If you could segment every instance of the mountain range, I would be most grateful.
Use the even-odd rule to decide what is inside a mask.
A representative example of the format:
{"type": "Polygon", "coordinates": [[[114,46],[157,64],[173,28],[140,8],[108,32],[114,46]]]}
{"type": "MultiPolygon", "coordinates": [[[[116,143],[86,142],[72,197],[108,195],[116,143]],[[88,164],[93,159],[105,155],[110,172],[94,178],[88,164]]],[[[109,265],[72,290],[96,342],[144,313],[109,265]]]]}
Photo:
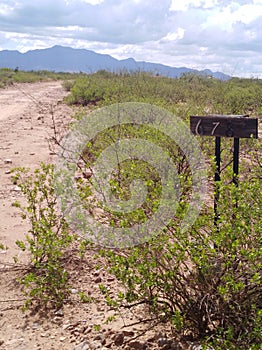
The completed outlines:
{"type": "Polygon", "coordinates": [[[23,53],[13,50],[4,50],[0,51],[0,68],[9,68],[13,69],[18,68],[27,71],[45,70],[57,72],[76,72],[93,73],[102,69],[114,72],[118,72],[122,70],[133,71],[139,70],[173,78],[178,77],[185,73],[192,73],[200,75],[210,76],[222,80],[227,80],[232,77],[220,72],[212,72],[211,70],[207,69],[201,71],[184,67],[177,68],[161,64],[153,63],[142,61],[136,61],[132,58],[122,60],[118,60],[109,55],[97,53],[93,51],[84,49],[74,49],[57,45],[50,48],[33,50],[23,53]]]}

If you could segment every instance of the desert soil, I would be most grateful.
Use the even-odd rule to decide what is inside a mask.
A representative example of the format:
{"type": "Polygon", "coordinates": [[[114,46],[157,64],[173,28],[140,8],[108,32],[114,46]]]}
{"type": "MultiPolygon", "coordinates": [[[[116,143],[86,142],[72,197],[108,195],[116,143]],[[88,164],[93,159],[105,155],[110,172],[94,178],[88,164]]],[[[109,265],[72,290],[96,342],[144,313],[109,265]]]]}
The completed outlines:
{"type": "Polygon", "coordinates": [[[98,270],[93,267],[98,263],[94,260],[92,251],[87,252],[86,263],[82,264],[78,258],[73,256],[67,263],[72,265],[72,277],[74,281],[71,301],[61,310],[55,310],[47,314],[20,311],[25,299],[17,280],[27,262],[27,257],[16,248],[15,241],[23,238],[30,226],[21,219],[19,210],[11,204],[16,200],[23,200],[22,195],[17,186],[12,183],[10,170],[15,167],[29,167],[34,170],[41,162],[55,162],[55,155],[50,150],[48,141],[53,134],[52,114],[55,119],[58,128],[68,123],[73,111],[64,101],[66,94],[60,82],[42,82],[30,84],[21,84],[0,90],[0,239],[0,243],[9,248],[0,250],[0,350],[28,350],[35,349],[56,350],[120,349],[199,349],[196,345],[173,342],[168,329],[160,328],[156,331],[149,331],[143,336],[136,337],[150,328],[149,324],[143,325],[139,324],[140,318],[144,318],[142,309],[138,309],[134,312],[126,311],[118,315],[106,305],[101,296],[98,286],[101,282],[109,287],[113,295],[117,288],[114,278],[106,273],[102,268],[98,270]],[[77,291],[82,291],[91,297],[101,300],[83,304],[78,301],[77,291]],[[14,255],[19,258],[19,263],[15,264],[13,259],[14,255]],[[113,321],[108,322],[110,316],[113,321]]]}

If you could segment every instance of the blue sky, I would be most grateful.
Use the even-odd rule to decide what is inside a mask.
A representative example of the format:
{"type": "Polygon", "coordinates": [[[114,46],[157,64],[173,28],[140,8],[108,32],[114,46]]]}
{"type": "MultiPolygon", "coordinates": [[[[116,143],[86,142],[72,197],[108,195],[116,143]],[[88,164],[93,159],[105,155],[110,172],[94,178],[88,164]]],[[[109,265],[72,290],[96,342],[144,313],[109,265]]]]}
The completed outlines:
{"type": "Polygon", "coordinates": [[[77,48],[84,48],[111,55],[116,58],[121,59],[132,57],[137,60],[161,63],[177,67],[185,66],[190,68],[203,69],[208,68],[214,71],[220,71],[234,76],[253,77],[262,77],[262,0],[101,0],[1,0],[0,7],[0,50],[9,49],[24,52],[29,50],[50,47],[57,44],[77,48]]]}

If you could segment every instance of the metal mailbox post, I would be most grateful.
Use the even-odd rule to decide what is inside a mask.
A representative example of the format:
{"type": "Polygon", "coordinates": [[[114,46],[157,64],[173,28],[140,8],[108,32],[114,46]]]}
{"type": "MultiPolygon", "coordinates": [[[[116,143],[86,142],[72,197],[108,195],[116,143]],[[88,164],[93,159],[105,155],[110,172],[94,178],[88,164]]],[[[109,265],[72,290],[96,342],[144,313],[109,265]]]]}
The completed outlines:
{"type": "MultiPolygon", "coordinates": [[[[227,137],[234,138],[233,165],[233,181],[236,186],[238,186],[239,165],[239,138],[258,138],[258,118],[251,118],[247,115],[215,115],[199,116],[190,116],[190,130],[194,135],[203,136],[211,136],[215,137],[215,159],[216,161],[215,182],[220,181],[221,146],[221,137],[227,137]]],[[[214,206],[214,222],[216,226],[219,218],[217,206],[219,195],[219,190],[215,191],[214,206]]]]}

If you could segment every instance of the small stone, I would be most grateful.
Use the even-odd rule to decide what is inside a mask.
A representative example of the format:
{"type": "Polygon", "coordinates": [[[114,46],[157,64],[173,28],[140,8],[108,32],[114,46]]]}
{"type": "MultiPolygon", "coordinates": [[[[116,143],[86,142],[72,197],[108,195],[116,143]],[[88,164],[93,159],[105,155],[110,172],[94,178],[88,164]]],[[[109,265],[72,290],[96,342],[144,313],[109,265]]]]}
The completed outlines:
{"type": "Polygon", "coordinates": [[[72,295],[73,294],[77,294],[78,292],[78,290],[73,288],[71,290],[72,295]]]}
{"type": "Polygon", "coordinates": [[[17,192],[21,192],[21,188],[18,186],[14,186],[13,189],[13,191],[17,192]]]}
{"type": "Polygon", "coordinates": [[[10,174],[11,172],[12,171],[9,170],[5,171],[5,174],[10,174]]]}
{"type": "Polygon", "coordinates": [[[135,335],[134,331],[132,331],[124,330],[123,332],[124,336],[131,337],[133,337],[135,335]]]}
{"type": "Polygon", "coordinates": [[[30,155],[35,155],[35,152],[31,152],[30,155]]]}
{"type": "Polygon", "coordinates": [[[4,343],[4,340],[0,339],[0,345],[1,347],[4,343]]]}
{"type": "Polygon", "coordinates": [[[101,348],[101,344],[99,342],[95,341],[94,341],[89,344],[89,348],[86,348],[88,349],[90,348],[92,350],[100,350],[101,348]]]}
{"type": "Polygon", "coordinates": [[[87,327],[84,331],[83,333],[86,334],[90,333],[92,330],[90,327],[87,327]]]}
{"type": "Polygon", "coordinates": [[[53,322],[57,324],[61,324],[62,323],[62,319],[61,316],[56,316],[53,318],[53,322]]]}
{"type": "Polygon", "coordinates": [[[66,340],[66,337],[60,337],[59,341],[60,340],[62,342],[66,340]]]}
{"type": "Polygon", "coordinates": [[[62,327],[63,330],[66,330],[71,327],[71,324],[64,324],[62,327]]]}
{"type": "Polygon", "coordinates": [[[105,345],[106,341],[106,339],[104,335],[103,334],[99,334],[93,339],[96,341],[100,341],[101,345],[105,345]]]}
{"type": "Polygon", "coordinates": [[[12,164],[12,160],[10,159],[5,159],[4,162],[6,164],[12,164]]]}
{"type": "Polygon", "coordinates": [[[130,348],[132,349],[141,350],[145,350],[147,348],[147,344],[146,343],[135,340],[133,341],[132,341],[128,343],[130,348]]]}
{"type": "Polygon", "coordinates": [[[32,323],[34,324],[30,327],[33,329],[34,329],[34,330],[39,328],[40,326],[40,324],[36,322],[37,323],[32,323]]]}
{"type": "Polygon", "coordinates": [[[107,280],[108,282],[112,282],[116,280],[115,279],[114,277],[108,277],[107,280]]]}
{"type": "Polygon", "coordinates": [[[94,271],[93,274],[93,276],[97,277],[98,276],[99,276],[101,271],[94,271]]]}
{"type": "Polygon", "coordinates": [[[60,309],[56,311],[55,314],[55,315],[59,317],[63,317],[64,315],[63,311],[64,310],[60,309]]]}
{"type": "Polygon", "coordinates": [[[102,278],[99,276],[93,281],[96,283],[101,283],[102,282],[102,278]]]}
{"type": "Polygon", "coordinates": [[[109,348],[113,348],[114,343],[113,342],[109,342],[106,344],[105,345],[104,349],[108,350],[107,349],[109,348]]]}
{"type": "Polygon", "coordinates": [[[114,344],[117,346],[121,346],[123,344],[124,340],[124,335],[121,331],[121,333],[117,333],[114,337],[114,344]]]}
{"type": "Polygon", "coordinates": [[[89,350],[90,348],[88,343],[86,342],[88,341],[84,341],[73,348],[75,349],[73,350],[89,350]]]}

